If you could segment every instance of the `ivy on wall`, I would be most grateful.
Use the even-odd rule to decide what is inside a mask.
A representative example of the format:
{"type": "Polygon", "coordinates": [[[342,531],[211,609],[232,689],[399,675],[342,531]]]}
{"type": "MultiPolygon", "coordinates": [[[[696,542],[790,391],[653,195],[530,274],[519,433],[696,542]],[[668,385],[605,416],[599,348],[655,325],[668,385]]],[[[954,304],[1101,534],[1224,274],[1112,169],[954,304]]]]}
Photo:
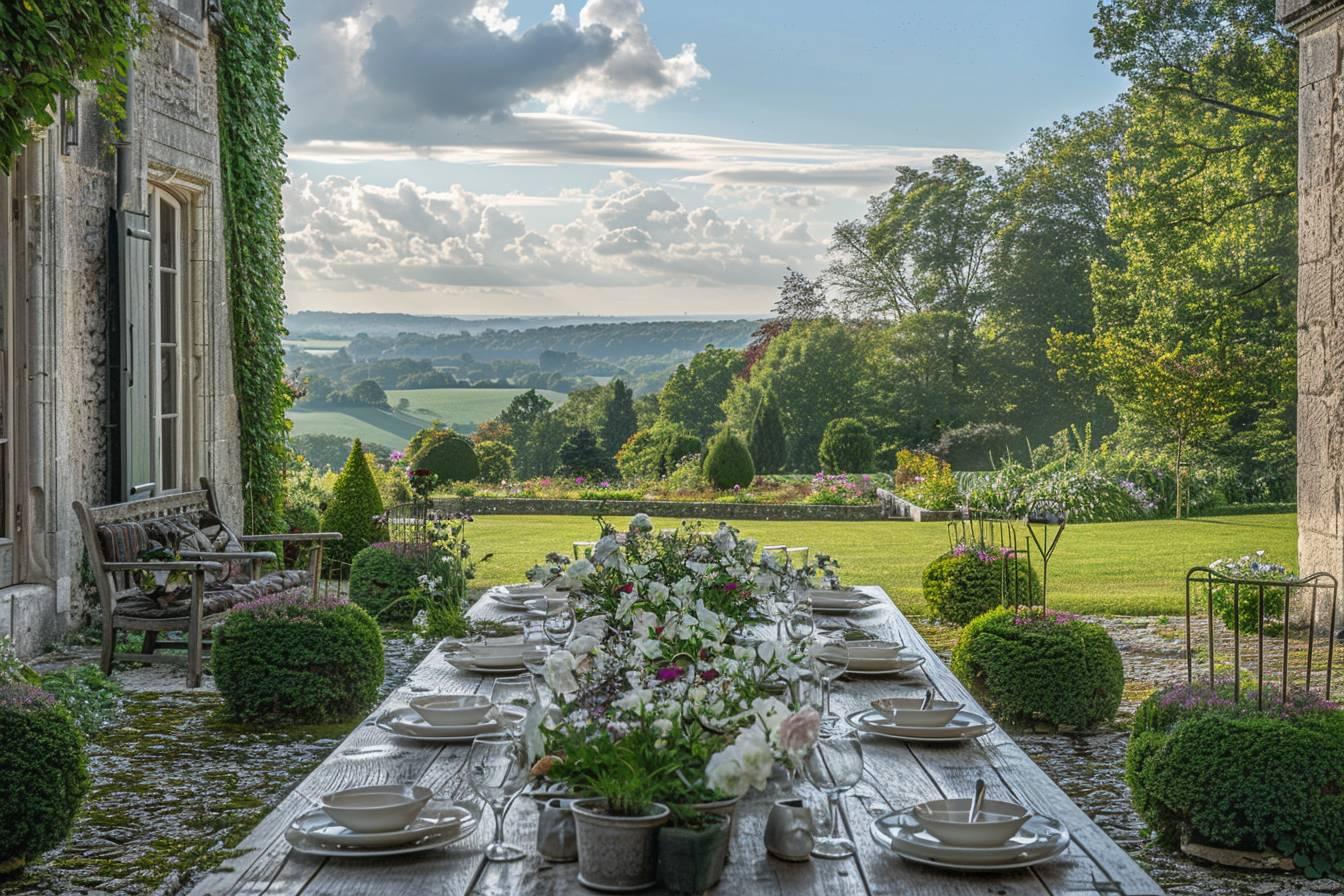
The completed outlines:
{"type": "Polygon", "coordinates": [[[235,390],[239,403],[242,469],[247,524],[252,531],[277,531],[283,498],[283,466],[287,450],[285,414],[292,397],[284,383],[283,328],[284,302],[283,283],[282,188],[287,178],[281,122],[287,110],[283,89],[284,75],[295,54],[289,43],[290,29],[282,0],[222,0],[223,36],[218,57],[220,136],[235,390]]]}
{"type": "Polygon", "coordinates": [[[35,131],[51,126],[56,97],[75,95],[80,81],[97,82],[99,110],[108,121],[118,122],[125,94],[124,77],[128,52],[147,31],[149,22],[145,0],[6,0],[0,4],[0,173],[9,173],[15,158],[32,139],[35,131]]]}

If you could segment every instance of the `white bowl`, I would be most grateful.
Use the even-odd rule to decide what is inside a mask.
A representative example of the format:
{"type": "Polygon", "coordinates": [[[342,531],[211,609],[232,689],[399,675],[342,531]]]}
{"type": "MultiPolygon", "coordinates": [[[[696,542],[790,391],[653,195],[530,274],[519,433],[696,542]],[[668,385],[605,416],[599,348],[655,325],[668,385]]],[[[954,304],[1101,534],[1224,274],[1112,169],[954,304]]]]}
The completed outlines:
{"type": "Polygon", "coordinates": [[[901,656],[904,646],[898,642],[877,640],[857,640],[845,642],[851,658],[866,659],[895,659],[901,656]]]}
{"type": "Polygon", "coordinates": [[[872,708],[889,720],[900,725],[915,727],[943,727],[950,723],[964,707],[963,703],[935,699],[927,709],[922,709],[923,698],[913,697],[895,697],[871,701],[872,708]]]}
{"type": "Polygon", "coordinates": [[[968,798],[928,801],[914,807],[912,813],[924,828],[940,841],[951,846],[971,848],[990,848],[1000,846],[1012,838],[1031,816],[1031,812],[1019,805],[1003,801],[984,799],[975,823],[967,820],[972,800],[968,798]]]}
{"type": "Polygon", "coordinates": [[[421,718],[432,725],[441,726],[472,725],[481,722],[493,710],[493,704],[484,695],[466,694],[440,694],[416,696],[410,700],[409,704],[421,718]]]}
{"type": "Polygon", "coordinates": [[[416,786],[408,788],[401,785],[375,785],[334,792],[321,798],[321,805],[331,819],[357,833],[378,833],[398,830],[412,823],[432,796],[432,792],[428,787],[416,786]]]}

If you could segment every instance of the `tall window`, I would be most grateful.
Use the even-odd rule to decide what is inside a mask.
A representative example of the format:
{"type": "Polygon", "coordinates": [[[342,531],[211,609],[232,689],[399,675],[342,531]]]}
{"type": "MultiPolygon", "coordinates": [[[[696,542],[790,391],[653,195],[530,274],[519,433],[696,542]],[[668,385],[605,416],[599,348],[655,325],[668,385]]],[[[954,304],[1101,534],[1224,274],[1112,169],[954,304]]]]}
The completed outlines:
{"type": "Polygon", "coordinates": [[[151,285],[152,341],[151,362],[155,365],[151,403],[154,425],[155,478],[158,493],[177,491],[182,488],[183,442],[182,384],[185,233],[184,208],[170,193],[154,188],[151,192],[151,285]]]}

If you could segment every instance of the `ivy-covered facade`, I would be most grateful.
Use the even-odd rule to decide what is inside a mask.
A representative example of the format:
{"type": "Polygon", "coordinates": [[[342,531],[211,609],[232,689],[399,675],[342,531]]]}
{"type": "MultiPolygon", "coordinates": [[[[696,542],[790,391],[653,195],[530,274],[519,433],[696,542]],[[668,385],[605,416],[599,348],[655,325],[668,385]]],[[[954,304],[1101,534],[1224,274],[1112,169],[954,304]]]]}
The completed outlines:
{"type": "Polygon", "coordinates": [[[222,37],[215,3],[206,0],[147,0],[149,28],[133,54],[124,122],[114,126],[100,113],[94,84],[61,98],[55,123],[38,130],[0,181],[0,447],[0,634],[10,634],[25,655],[37,652],[65,631],[87,624],[96,608],[86,597],[84,547],[70,502],[110,503],[192,488],[203,475],[214,480],[225,517],[243,523],[242,435],[236,390],[225,227],[218,72],[222,37]]]}

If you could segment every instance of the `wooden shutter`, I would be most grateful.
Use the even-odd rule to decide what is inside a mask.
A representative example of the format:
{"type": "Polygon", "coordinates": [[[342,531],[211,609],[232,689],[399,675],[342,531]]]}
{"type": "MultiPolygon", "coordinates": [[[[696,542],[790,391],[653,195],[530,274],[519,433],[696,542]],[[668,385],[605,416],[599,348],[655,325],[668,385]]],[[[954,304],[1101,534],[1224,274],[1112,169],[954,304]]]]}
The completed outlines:
{"type": "Polygon", "coordinates": [[[154,468],[154,419],[151,401],[152,375],[152,327],[150,269],[151,234],[148,213],[122,210],[118,212],[121,326],[121,418],[120,423],[123,475],[126,501],[151,497],[156,491],[154,468]]]}

